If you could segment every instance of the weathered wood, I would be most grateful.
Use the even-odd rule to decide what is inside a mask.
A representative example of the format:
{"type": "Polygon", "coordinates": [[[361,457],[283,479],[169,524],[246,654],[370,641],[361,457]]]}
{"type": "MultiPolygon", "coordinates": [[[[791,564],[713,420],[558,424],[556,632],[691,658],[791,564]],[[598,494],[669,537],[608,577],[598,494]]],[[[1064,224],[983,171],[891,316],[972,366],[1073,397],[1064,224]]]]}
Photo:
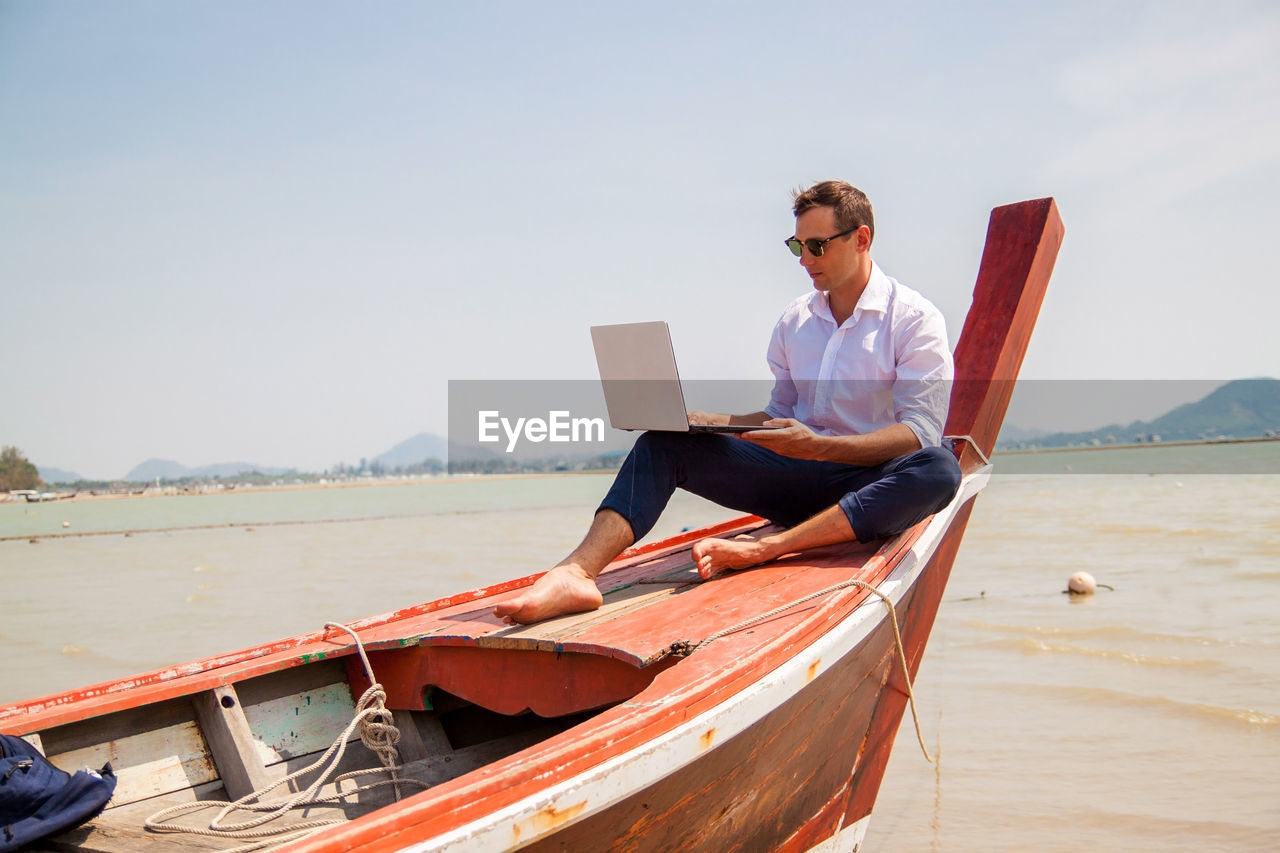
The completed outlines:
{"type": "Polygon", "coordinates": [[[188,700],[179,699],[141,706],[102,715],[89,715],[78,721],[40,731],[45,754],[51,758],[60,754],[98,745],[104,742],[146,731],[155,730],[186,723],[195,723],[195,711],[188,700]]]}
{"type": "Polygon", "coordinates": [[[426,744],[419,729],[413,713],[407,710],[392,710],[393,722],[399,731],[399,740],[397,747],[400,762],[406,764],[411,762],[425,760],[432,757],[432,753],[426,744]]]}
{"type": "Polygon", "coordinates": [[[258,703],[244,705],[244,711],[260,761],[267,766],[292,758],[328,748],[354,718],[355,706],[349,684],[342,682],[322,686],[258,703]]]}
{"type": "MultiPolygon", "coordinates": [[[[192,800],[181,793],[173,794],[112,809],[88,823],[41,843],[49,851],[79,851],[83,853],[128,853],[141,850],[157,853],[187,850],[227,850],[245,843],[243,839],[221,839],[191,834],[150,832],[143,827],[146,817],[164,808],[192,800]]],[[[435,785],[480,768],[558,732],[563,728],[554,723],[546,723],[525,731],[456,751],[446,748],[427,758],[406,762],[400,770],[400,777],[435,785]]],[[[391,785],[360,793],[357,798],[330,805],[312,806],[305,810],[306,819],[354,818],[395,802],[391,785]]],[[[338,769],[342,771],[380,766],[376,757],[362,748],[351,750],[353,756],[338,769]]],[[[211,809],[182,819],[178,823],[190,826],[206,826],[215,812],[211,809]]],[[[292,771],[282,768],[267,770],[272,782],[292,771]]],[[[302,820],[303,810],[298,810],[293,817],[280,818],[282,825],[302,820]]],[[[321,789],[320,796],[337,793],[337,786],[331,783],[321,789]]],[[[405,785],[404,796],[410,796],[420,790],[415,786],[405,785]]],[[[320,756],[302,756],[303,767],[320,756]]],[[[210,801],[224,803],[225,797],[217,796],[210,801]]],[[[416,728],[411,719],[404,728],[416,728]]],[[[364,782],[378,780],[374,776],[364,782]]]]}
{"type": "Polygon", "coordinates": [[[101,744],[59,754],[50,759],[58,766],[75,770],[85,766],[98,768],[110,762],[118,779],[112,802],[122,804],[182,789],[219,778],[199,726],[193,721],[107,741],[101,744]]]}
{"type": "MultiPolygon", "coordinates": [[[[337,830],[304,845],[307,850],[399,849],[502,809],[526,796],[532,796],[597,765],[607,756],[616,755],[654,743],[680,723],[712,709],[739,692],[757,684],[785,660],[791,658],[859,607],[866,597],[861,591],[847,590],[806,606],[805,619],[774,622],[725,636],[657,675],[652,685],[631,700],[603,712],[578,728],[486,769],[486,773],[461,776],[390,811],[371,816],[359,831],[337,830]]],[[[570,818],[567,811],[554,809],[521,823],[530,834],[537,827],[559,826],[570,818]]],[[[878,584],[895,565],[876,554],[869,581],[878,584]]],[[[885,548],[887,553],[901,553],[925,529],[923,524],[902,535],[902,542],[885,548]]],[[[829,584],[847,573],[826,573],[822,580],[829,584]]]]}
{"type": "Polygon", "coordinates": [[[519,626],[478,638],[477,645],[490,648],[519,649],[539,648],[550,651],[556,650],[563,640],[572,637],[593,626],[609,622],[640,609],[661,604],[688,587],[687,582],[678,581],[670,584],[631,585],[605,593],[603,604],[596,610],[556,618],[526,626],[519,626]]]}
{"type": "Polygon", "coordinates": [[[322,688],[333,684],[346,682],[346,670],[342,659],[316,660],[305,665],[286,668],[239,682],[237,688],[241,701],[246,707],[322,688]]]}
{"type": "Polygon", "coordinates": [[[955,351],[955,377],[946,432],[955,435],[972,435],[988,457],[995,445],[1064,234],[1062,222],[1052,197],[994,208],[990,216],[987,237],[970,308],[955,351]]]}
{"type": "MultiPolygon", "coordinates": [[[[840,549],[815,552],[802,559],[792,558],[773,568],[733,575],[715,584],[701,584],[695,597],[706,596],[701,606],[681,614],[665,613],[667,619],[695,618],[699,625],[725,624],[748,613],[760,613],[795,594],[826,586],[837,579],[831,571],[814,571],[821,567],[839,570],[839,577],[849,577],[852,554],[875,569],[864,576],[874,583],[890,569],[894,557],[909,543],[918,532],[886,544],[879,550],[849,546],[842,555],[840,549]],[[795,578],[810,578],[801,584],[795,578]]],[[[678,699],[683,715],[695,714],[718,701],[716,690],[733,691],[761,676],[773,664],[733,650],[737,643],[751,649],[783,628],[810,619],[822,609],[815,603],[798,609],[800,613],[772,620],[764,632],[748,631],[720,641],[683,663],[688,676],[676,682],[713,678],[701,692],[686,692],[678,699]]],[[[498,694],[510,689],[510,681],[488,667],[498,650],[474,648],[409,646],[399,650],[374,652],[374,669],[382,682],[419,693],[422,679],[410,677],[389,665],[394,657],[408,663],[416,655],[458,653],[447,667],[455,680],[486,680],[498,694]]],[[[611,734],[602,742],[616,744],[617,749],[633,746],[673,723],[670,711],[649,701],[628,709],[618,709],[622,717],[641,710],[650,722],[621,738],[611,734]]],[[[786,806],[786,815],[804,815],[807,821],[814,815],[830,813],[820,792],[826,783],[806,786],[803,798],[786,806]]],[[[595,749],[588,743],[567,742],[558,751],[571,748],[581,756],[571,761],[557,760],[552,766],[560,768],[556,775],[571,773],[575,767],[588,763],[601,742],[597,738],[595,749]]],[[[591,658],[622,671],[641,673],[633,667],[602,656],[583,656],[525,651],[546,661],[563,660],[565,665],[577,668],[575,657],[591,658]]],[[[514,664],[510,670],[522,672],[514,678],[532,679],[542,685],[559,683],[558,675],[548,669],[539,675],[514,664]]],[[[497,787],[479,800],[495,806],[503,800],[502,776],[491,776],[497,787]]],[[[437,810],[437,817],[448,819],[453,809],[447,807],[437,810]]],[[[820,622],[805,630],[813,637],[822,631],[820,622]]],[[[783,645],[794,650],[806,646],[803,641],[783,645]]],[[[522,785],[511,788],[511,797],[528,788],[522,785]]],[[[843,612],[855,606],[852,593],[843,612]]],[[[674,696],[667,687],[659,695],[674,696]]],[[[836,781],[835,791],[848,779],[836,781]]],[[[677,622],[682,633],[687,623],[677,622]]],[[[503,654],[521,654],[507,649],[503,654]]]]}
{"type": "Polygon", "coordinates": [[[718,744],[712,731],[707,740],[712,746],[677,774],[661,779],[643,790],[522,849],[533,851],[603,849],[625,829],[627,851],[713,850],[718,851],[773,850],[795,834],[797,827],[815,819],[825,823],[825,837],[834,831],[842,810],[827,807],[833,795],[845,788],[889,664],[887,650],[893,643],[891,630],[886,623],[873,637],[873,642],[812,680],[804,689],[746,731],[718,744]]]}
{"type": "Polygon", "coordinates": [[[226,685],[192,697],[204,736],[212,754],[213,760],[230,799],[239,799],[267,785],[265,767],[259,755],[237,692],[233,686],[226,685]]]}
{"type": "MultiPolygon", "coordinates": [[[[410,716],[428,757],[444,755],[452,751],[452,747],[437,715],[433,713],[411,713],[410,716]]],[[[394,711],[399,721],[402,711],[394,711]]]]}
{"type": "Polygon", "coordinates": [[[430,685],[497,713],[516,714],[528,710],[548,718],[609,705],[633,697],[651,683],[661,666],[640,669],[606,656],[566,652],[552,653],[522,649],[482,649],[466,646],[418,646],[394,651],[372,652],[368,657],[387,694],[387,707],[423,711],[423,690],[430,685]]]}
{"type": "Polygon", "coordinates": [[[47,757],[57,766],[72,771],[87,766],[96,769],[110,762],[118,780],[111,803],[122,804],[215,780],[218,776],[191,703],[185,700],[173,700],[146,707],[140,707],[47,730],[41,733],[47,757]]]}
{"type": "Polygon", "coordinates": [[[195,850],[219,851],[231,849],[234,845],[225,840],[195,835],[175,835],[148,832],[139,825],[118,823],[108,818],[99,817],[88,823],[41,842],[43,848],[52,851],[73,851],[77,853],[134,853],[138,851],[161,853],[168,851],[195,850]]]}
{"type": "MultiPolygon", "coordinates": [[[[908,699],[900,664],[896,662],[889,672],[889,689],[882,691],[862,747],[843,824],[847,826],[871,813],[908,699]]],[[[899,609],[902,638],[911,676],[914,681],[957,552],[973,506],[972,501],[962,507],[951,528],[953,532],[935,553],[915,586],[899,609]]]]}

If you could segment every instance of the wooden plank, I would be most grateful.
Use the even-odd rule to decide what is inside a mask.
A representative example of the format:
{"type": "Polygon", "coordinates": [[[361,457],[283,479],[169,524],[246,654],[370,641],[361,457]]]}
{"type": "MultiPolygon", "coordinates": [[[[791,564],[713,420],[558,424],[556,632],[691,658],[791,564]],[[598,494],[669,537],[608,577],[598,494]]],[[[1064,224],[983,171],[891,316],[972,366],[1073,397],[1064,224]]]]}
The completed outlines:
{"type": "Polygon", "coordinates": [[[42,731],[41,736],[46,756],[56,765],[71,772],[86,766],[97,769],[110,761],[119,780],[111,803],[117,805],[215,780],[218,775],[191,703],[183,698],[123,711],[42,731]]]}
{"type": "Polygon", "coordinates": [[[150,851],[157,853],[186,850],[205,851],[219,851],[231,849],[232,845],[225,840],[195,835],[178,835],[147,832],[137,825],[122,825],[101,817],[81,826],[40,842],[40,850],[74,853],[134,853],[150,851]]]}
{"type": "Polygon", "coordinates": [[[435,756],[446,755],[452,751],[452,747],[437,714],[432,713],[412,713],[410,716],[415,723],[418,734],[429,756],[435,756]]]}
{"type": "Polygon", "coordinates": [[[233,686],[228,685],[191,697],[212,756],[229,798],[235,801],[267,785],[265,767],[259,753],[237,693],[233,686]]]}
{"type": "MultiPolygon", "coordinates": [[[[524,626],[516,626],[500,632],[477,638],[477,645],[488,648],[539,649],[554,652],[564,639],[575,636],[588,628],[633,614],[639,610],[664,601],[690,587],[688,583],[678,581],[670,584],[628,585],[606,593],[604,603],[596,610],[559,617],[524,626]]],[[[609,653],[608,649],[601,649],[601,653],[609,653]]],[[[641,663],[637,658],[634,663],[641,663]]]]}
{"type": "Polygon", "coordinates": [[[347,680],[343,659],[326,659],[237,682],[237,691],[244,706],[250,706],[319,688],[347,680]]]}
{"type": "Polygon", "coordinates": [[[198,724],[192,721],[115,738],[96,744],[50,756],[51,761],[61,768],[72,770],[87,766],[97,769],[110,761],[118,780],[111,803],[118,805],[170,792],[217,779],[219,775],[198,724]]]}
{"type": "MultiPolygon", "coordinates": [[[[644,667],[667,655],[673,643],[699,640],[718,629],[752,617],[863,571],[860,567],[877,554],[883,543],[849,543],[784,558],[749,571],[729,574],[708,583],[697,576],[687,550],[676,551],[643,566],[645,575],[629,573],[626,583],[606,591],[603,607],[586,613],[572,614],[527,626],[517,626],[473,638],[481,648],[536,649],[561,652],[567,651],[607,655],[644,667]],[[846,572],[839,579],[816,569],[838,568],[846,572]]],[[[486,611],[475,613],[474,618],[487,618],[486,611]]]]}
{"type": "Polygon", "coordinates": [[[255,748],[263,765],[268,766],[292,758],[327,749],[354,718],[355,707],[350,686],[343,681],[244,706],[244,712],[255,748]]]}
{"type": "Polygon", "coordinates": [[[992,211],[972,303],[955,351],[955,375],[946,434],[973,436],[988,457],[997,439],[1065,231],[1052,197],[998,207],[992,211]]]}
{"type": "MultiPolygon", "coordinates": [[[[846,543],[783,558],[751,570],[724,575],[711,581],[684,588],[679,596],[672,596],[662,608],[629,614],[626,618],[585,625],[577,637],[560,639],[562,648],[575,651],[592,647],[624,649],[647,665],[664,657],[675,642],[697,643],[714,632],[758,616],[852,577],[865,578],[873,570],[871,563],[880,552],[875,544],[846,543]]],[[[772,619],[791,618],[804,611],[802,607],[793,612],[772,619]]]]}
{"type": "Polygon", "coordinates": [[[100,744],[108,740],[185,723],[193,723],[197,719],[189,700],[179,699],[147,705],[43,730],[40,734],[46,755],[51,756],[100,744]]]}
{"type": "Polygon", "coordinates": [[[419,729],[413,711],[401,710],[392,710],[393,722],[398,729],[400,734],[397,750],[401,764],[406,764],[431,758],[433,753],[426,743],[419,729]]]}

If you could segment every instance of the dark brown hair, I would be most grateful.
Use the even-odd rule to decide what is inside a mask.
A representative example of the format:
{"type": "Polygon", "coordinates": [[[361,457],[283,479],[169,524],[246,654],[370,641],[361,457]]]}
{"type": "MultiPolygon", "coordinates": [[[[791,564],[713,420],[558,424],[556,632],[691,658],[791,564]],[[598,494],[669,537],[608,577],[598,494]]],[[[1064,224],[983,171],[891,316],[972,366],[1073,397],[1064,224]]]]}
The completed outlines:
{"type": "Polygon", "coordinates": [[[806,189],[793,191],[793,212],[797,217],[808,210],[817,207],[830,207],[834,209],[836,226],[841,231],[853,229],[866,225],[870,231],[871,238],[874,239],[874,224],[872,206],[866,195],[859,189],[843,181],[828,180],[817,183],[806,189]]]}

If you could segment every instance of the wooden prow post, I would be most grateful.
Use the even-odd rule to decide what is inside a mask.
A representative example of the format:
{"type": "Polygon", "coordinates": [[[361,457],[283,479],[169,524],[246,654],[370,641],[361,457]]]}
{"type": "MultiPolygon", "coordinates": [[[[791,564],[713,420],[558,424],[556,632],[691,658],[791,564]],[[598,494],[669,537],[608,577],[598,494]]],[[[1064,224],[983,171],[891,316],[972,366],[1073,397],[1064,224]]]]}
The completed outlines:
{"type": "MultiPolygon", "coordinates": [[[[972,436],[988,457],[994,448],[1065,231],[1053,198],[1045,198],[1001,206],[992,211],[973,297],[955,353],[955,376],[945,434],[972,436]]],[[[971,446],[965,446],[961,458],[963,469],[978,460],[971,446]]]]}

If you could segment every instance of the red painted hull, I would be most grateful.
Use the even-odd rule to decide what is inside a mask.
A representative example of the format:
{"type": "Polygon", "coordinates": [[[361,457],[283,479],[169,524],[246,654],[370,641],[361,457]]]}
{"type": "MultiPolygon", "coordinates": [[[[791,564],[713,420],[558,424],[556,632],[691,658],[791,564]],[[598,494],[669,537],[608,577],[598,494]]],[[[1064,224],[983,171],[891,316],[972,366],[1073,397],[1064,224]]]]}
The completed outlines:
{"type": "MultiPolygon", "coordinates": [[[[691,850],[805,850],[870,814],[906,699],[892,628],[886,617],[867,638],[833,666],[747,730],[706,753],[674,775],[654,782],[639,792],[524,849],[535,850],[583,850],[601,847],[601,839],[616,839],[608,846],[635,851],[691,850]]],[[[898,606],[898,618],[905,627],[904,644],[914,678],[972,504],[962,510],[947,537],[898,606]]]]}

